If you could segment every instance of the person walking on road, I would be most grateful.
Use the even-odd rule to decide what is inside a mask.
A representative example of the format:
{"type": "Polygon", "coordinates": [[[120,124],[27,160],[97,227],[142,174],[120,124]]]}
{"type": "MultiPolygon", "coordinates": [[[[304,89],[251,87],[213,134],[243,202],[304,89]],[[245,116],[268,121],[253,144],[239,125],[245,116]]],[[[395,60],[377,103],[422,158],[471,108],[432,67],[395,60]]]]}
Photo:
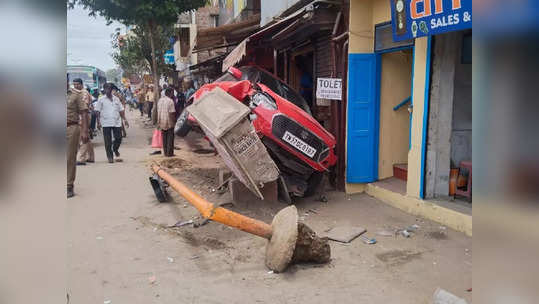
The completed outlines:
{"type": "MultiPolygon", "coordinates": [[[[92,138],[92,132],[90,126],[88,126],[89,139],[85,142],[82,141],[82,137],[81,139],[79,151],[80,151],[79,158],[77,165],[84,165],[87,163],[94,163],[95,160],[94,153],[93,143],[91,142],[92,138]]],[[[87,105],[88,110],[91,111],[93,110],[92,99],[89,89],[85,94],[84,99],[87,105]]],[[[88,121],[91,121],[90,112],[86,114],[88,121]]],[[[82,125],[81,128],[82,131],[82,125]]]]}
{"type": "MultiPolygon", "coordinates": [[[[114,156],[120,157],[119,149],[122,139],[121,129],[123,121],[128,129],[129,124],[125,116],[125,110],[118,97],[114,96],[112,93],[113,85],[107,82],[104,86],[105,96],[101,97],[96,104],[97,120],[98,128],[102,127],[106,153],[109,163],[114,163],[114,156]],[[114,141],[112,140],[112,136],[114,137],[114,141]]],[[[121,161],[121,159],[117,159],[117,161],[121,161]]]]}
{"type": "Polygon", "coordinates": [[[191,95],[195,93],[195,90],[193,81],[190,79],[185,78],[183,82],[183,87],[185,99],[187,101],[191,96],[191,95]]]}
{"type": "Polygon", "coordinates": [[[154,89],[152,85],[151,86],[150,84],[149,89],[146,94],[147,113],[149,119],[151,119],[152,111],[154,100],[154,89]]]}
{"type": "Polygon", "coordinates": [[[91,116],[90,125],[90,131],[93,136],[95,136],[96,132],[96,114],[94,108],[94,106],[97,101],[99,97],[99,90],[95,89],[93,92],[92,96],[93,96],[91,104],[90,112],[91,116]]]}
{"type": "Polygon", "coordinates": [[[160,92],[160,98],[165,96],[166,90],[168,87],[168,85],[167,84],[163,84],[162,90],[160,92]]]}
{"type": "Polygon", "coordinates": [[[176,115],[176,119],[179,118],[179,117],[183,110],[185,106],[185,96],[182,91],[181,93],[180,86],[175,86],[174,88],[176,96],[175,100],[176,115]]]}
{"type": "Polygon", "coordinates": [[[139,116],[143,117],[144,115],[144,109],[146,101],[146,96],[145,98],[146,92],[146,90],[143,85],[139,90],[137,94],[138,104],[138,108],[140,112],[141,115],[139,116]]]}
{"type": "MultiPolygon", "coordinates": [[[[124,96],[121,92],[116,85],[112,84],[112,94],[117,97],[120,101],[123,107],[125,112],[126,104],[126,100],[124,96]]],[[[122,121],[121,131],[122,137],[126,137],[127,135],[124,124],[122,121]]]]}
{"type": "Polygon", "coordinates": [[[174,92],[172,88],[166,88],[164,95],[159,100],[157,104],[157,127],[161,130],[163,146],[162,147],[164,156],[169,157],[174,156],[174,128],[176,121],[176,111],[173,100],[174,92]]]}
{"type": "Polygon", "coordinates": [[[67,198],[74,197],[74,183],[76,175],[76,159],[80,140],[85,144],[88,140],[88,108],[84,99],[83,84],[82,79],[78,78],[73,80],[74,88],[69,89],[69,83],[67,83],[67,129],[66,127],[67,142],[67,198]],[[81,126],[79,126],[79,121],[81,122],[81,126]]]}

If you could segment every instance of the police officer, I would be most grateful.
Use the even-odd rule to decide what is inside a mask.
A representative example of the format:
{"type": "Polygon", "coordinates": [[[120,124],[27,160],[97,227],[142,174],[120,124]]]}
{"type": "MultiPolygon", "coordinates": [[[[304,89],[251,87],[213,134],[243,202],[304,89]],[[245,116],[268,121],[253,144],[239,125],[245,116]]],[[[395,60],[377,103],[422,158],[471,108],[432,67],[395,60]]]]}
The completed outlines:
{"type": "Polygon", "coordinates": [[[73,80],[73,84],[74,88],[69,89],[69,84],[68,82],[67,99],[67,126],[66,130],[67,136],[67,198],[74,197],[74,184],[76,172],[76,158],[80,139],[84,143],[88,143],[88,106],[84,99],[85,95],[82,79],[78,78],[73,80]],[[79,127],[79,120],[81,120],[81,124],[79,127]]]}

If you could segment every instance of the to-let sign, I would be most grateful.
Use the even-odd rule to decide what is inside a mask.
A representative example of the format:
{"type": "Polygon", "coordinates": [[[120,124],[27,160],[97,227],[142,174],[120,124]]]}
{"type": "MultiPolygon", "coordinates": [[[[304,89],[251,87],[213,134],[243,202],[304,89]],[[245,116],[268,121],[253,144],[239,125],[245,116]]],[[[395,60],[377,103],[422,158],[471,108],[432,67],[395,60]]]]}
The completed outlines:
{"type": "Polygon", "coordinates": [[[328,99],[335,100],[342,100],[342,80],[338,78],[317,78],[316,98],[328,99]]]}

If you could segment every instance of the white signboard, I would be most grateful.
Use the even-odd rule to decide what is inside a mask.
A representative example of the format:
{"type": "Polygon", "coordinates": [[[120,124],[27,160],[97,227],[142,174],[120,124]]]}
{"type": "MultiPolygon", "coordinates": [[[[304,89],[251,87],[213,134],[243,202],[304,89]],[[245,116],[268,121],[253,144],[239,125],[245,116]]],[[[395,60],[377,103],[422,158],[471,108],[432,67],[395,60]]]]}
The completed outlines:
{"type": "Polygon", "coordinates": [[[342,100],[342,80],[338,78],[317,78],[316,98],[328,99],[335,100],[342,100]]]}

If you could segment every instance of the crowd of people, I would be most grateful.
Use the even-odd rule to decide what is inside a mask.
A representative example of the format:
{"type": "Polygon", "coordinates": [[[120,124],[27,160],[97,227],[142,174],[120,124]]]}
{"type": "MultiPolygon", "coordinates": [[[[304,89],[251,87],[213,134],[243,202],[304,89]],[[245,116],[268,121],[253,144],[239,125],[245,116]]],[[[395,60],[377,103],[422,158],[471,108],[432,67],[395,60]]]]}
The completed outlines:
{"type": "MultiPolygon", "coordinates": [[[[195,92],[195,89],[192,81],[186,78],[181,85],[169,85],[165,84],[161,87],[160,85],[158,88],[160,98],[164,97],[167,89],[170,89],[173,95],[169,98],[173,100],[177,118],[182,111],[185,105],[185,101],[189,99],[191,95],[195,92]]],[[[154,105],[154,87],[151,83],[150,85],[144,85],[134,92],[132,100],[133,107],[136,107],[140,112],[141,116],[147,115],[148,119],[152,119],[152,113],[154,105]]]]}
{"type": "Polygon", "coordinates": [[[179,116],[185,107],[185,103],[195,91],[192,80],[185,79],[181,86],[169,85],[158,86],[159,97],[156,104],[153,85],[143,85],[133,92],[129,86],[121,90],[112,83],[104,83],[103,91],[84,89],[83,79],[74,79],[71,86],[67,85],[67,198],[74,196],[74,184],[76,173],[76,166],[95,162],[95,155],[92,140],[98,133],[98,131],[102,131],[106,156],[109,163],[122,162],[119,150],[122,142],[122,138],[127,136],[126,128],[130,128],[124,110],[129,106],[140,111],[140,115],[151,121],[155,126],[154,138],[158,135],[158,146],[151,145],[162,149],[162,154],[166,157],[174,156],[174,127],[179,116]],[[77,152],[80,156],[77,162],[77,152]]]}

